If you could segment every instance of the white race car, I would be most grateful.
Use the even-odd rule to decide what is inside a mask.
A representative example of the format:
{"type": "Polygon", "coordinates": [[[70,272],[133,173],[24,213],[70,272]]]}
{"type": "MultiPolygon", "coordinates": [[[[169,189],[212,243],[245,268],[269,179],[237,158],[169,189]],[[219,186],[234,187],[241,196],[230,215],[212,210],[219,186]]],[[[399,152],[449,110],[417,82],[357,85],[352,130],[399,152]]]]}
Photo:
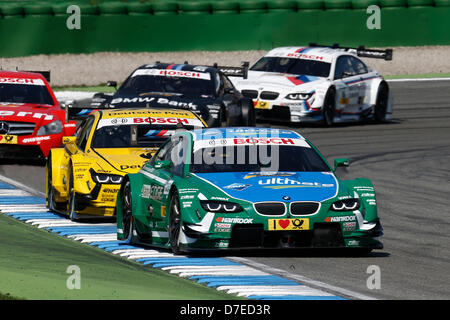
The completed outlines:
{"type": "Polygon", "coordinates": [[[245,96],[253,99],[257,118],[289,121],[294,122],[321,122],[329,126],[334,123],[372,119],[380,122],[391,119],[392,114],[392,103],[393,99],[388,84],[378,72],[369,68],[359,57],[378,58],[388,60],[392,60],[392,49],[381,50],[367,49],[363,47],[355,48],[345,48],[337,46],[327,47],[310,44],[310,47],[282,47],[271,50],[246,71],[246,77],[229,77],[234,85],[245,96]]]}

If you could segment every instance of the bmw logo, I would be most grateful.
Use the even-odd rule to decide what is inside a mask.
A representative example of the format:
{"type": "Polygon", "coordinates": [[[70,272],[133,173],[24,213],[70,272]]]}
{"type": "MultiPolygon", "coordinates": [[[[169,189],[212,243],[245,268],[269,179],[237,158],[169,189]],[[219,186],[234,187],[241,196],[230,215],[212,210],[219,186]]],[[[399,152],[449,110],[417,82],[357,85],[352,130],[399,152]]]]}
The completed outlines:
{"type": "Polygon", "coordinates": [[[285,200],[289,200],[292,199],[288,196],[283,196],[282,199],[285,200]]]}

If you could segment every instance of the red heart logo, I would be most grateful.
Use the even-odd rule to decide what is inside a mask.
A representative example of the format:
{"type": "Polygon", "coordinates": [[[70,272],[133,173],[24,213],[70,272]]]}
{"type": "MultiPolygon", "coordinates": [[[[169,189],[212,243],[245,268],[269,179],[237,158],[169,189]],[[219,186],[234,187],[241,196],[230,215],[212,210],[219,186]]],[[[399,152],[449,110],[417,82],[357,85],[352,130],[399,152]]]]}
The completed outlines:
{"type": "Polygon", "coordinates": [[[288,220],[279,220],[279,225],[284,229],[288,227],[290,223],[290,221],[288,220]]]}
{"type": "Polygon", "coordinates": [[[331,217],[327,217],[327,218],[323,220],[326,222],[330,222],[331,221],[331,217]]]}
{"type": "Polygon", "coordinates": [[[223,217],[219,217],[215,219],[217,222],[221,222],[223,219],[223,217]]]}
{"type": "Polygon", "coordinates": [[[0,136],[0,142],[3,138],[3,136],[0,136]]]}

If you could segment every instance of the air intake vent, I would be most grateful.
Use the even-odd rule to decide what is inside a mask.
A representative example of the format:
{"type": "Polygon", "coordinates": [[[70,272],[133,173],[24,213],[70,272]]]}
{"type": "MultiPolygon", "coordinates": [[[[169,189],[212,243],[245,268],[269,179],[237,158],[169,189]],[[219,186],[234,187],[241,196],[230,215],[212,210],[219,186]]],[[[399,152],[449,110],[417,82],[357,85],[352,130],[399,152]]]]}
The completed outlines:
{"type": "Polygon", "coordinates": [[[294,202],[290,204],[290,213],[293,215],[310,215],[316,213],[319,207],[319,203],[315,202],[294,202]]]}
{"type": "Polygon", "coordinates": [[[258,97],[258,91],[254,90],[243,90],[241,91],[244,96],[248,98],[255,99],[258,97]]]}
{"type": "Polygon", "coordinates": [[[277,216],[284,215],[286,212],[286,207],[284,203],[280,202],[265,202],[261,203],[255,203],[254,205],[255,209],[258,213],[262,215],[277,216]]]}
{"type": "Polygon", "coordinates": [[[274,100],[279,97],[279,93],[276,92],[266,91],[262,91],[260,95],[260,99],[269,100],[274,100]]]}

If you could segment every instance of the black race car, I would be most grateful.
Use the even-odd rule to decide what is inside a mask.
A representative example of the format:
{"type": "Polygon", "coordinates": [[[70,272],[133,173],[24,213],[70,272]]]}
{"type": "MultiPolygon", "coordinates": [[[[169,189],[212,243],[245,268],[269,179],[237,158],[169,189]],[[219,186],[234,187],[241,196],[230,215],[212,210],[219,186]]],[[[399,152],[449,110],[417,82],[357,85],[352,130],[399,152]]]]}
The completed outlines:
{"type": "MultiPolygon", "coordinates": [[[[214,66],[210,67],[185,64],[158,63],[143,65],[133,71],[117,90],[114,94],[96,93],[86,106],[75,102],[68,105],[68,114],[70,119],[83,118],[95,110],[99,109],[149,107],[164,107],[187,109],[200,115],[210,127],[221,126],[254,126],[255,122],[254,107],[252,100],[243,96],[233,85],[225,73],[234,74],[241,72],[245,73],[246,68],[231,68],[214,66]]],[[[117,82],[111,81],[107,84],[116,88],[117,82]]]]}

